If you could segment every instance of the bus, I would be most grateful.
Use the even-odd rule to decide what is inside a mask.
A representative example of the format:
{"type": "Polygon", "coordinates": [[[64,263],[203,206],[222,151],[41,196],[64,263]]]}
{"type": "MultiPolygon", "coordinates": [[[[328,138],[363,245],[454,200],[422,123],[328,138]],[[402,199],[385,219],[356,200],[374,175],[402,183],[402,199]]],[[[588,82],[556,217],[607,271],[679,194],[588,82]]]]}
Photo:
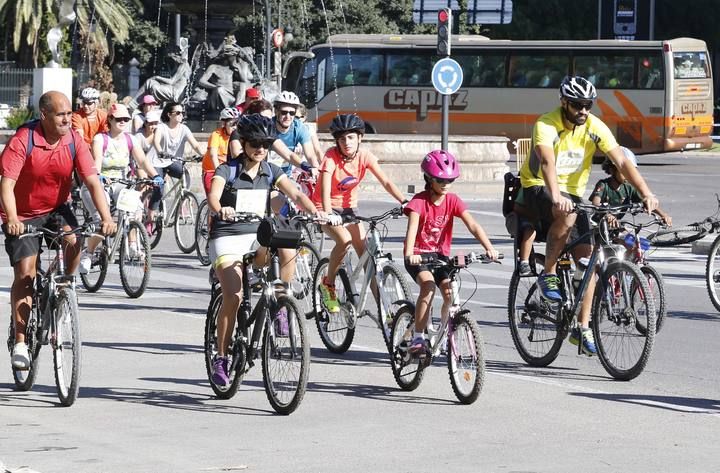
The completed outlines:
{"type": "MultiPolygon", "coordinates": [[[[713,83],[709,56],[705,42],[696,39],[680,38],[663,41],[594,40],[584,41],[530,41],[492,40],[483,36],[457,35],[452,38],[452,57],[463,67],[462,87],[450,99],[449,134],[506,136],[512,140],[529,137],[538,116],[558,106],[558,88],[563,77],[569,74],[584,76],[594,83],[598,91],[598,101],[592,111],[608,125],[620,143],[638,153],[659,152],[710,148],[713,123],[713,83]]],[[[435,35],[365,35],[343,34],[330,36],[327,42],[288,56],[283,71],[283,88],[296,91],[308,108],[308,119],[316,121],[319,131],[325,131],[336,113],[357,113],[367,121],[370,132],[390,134],[440,134],[441,97],[431,85],[431,70],[437,59],[435,35]]]]}

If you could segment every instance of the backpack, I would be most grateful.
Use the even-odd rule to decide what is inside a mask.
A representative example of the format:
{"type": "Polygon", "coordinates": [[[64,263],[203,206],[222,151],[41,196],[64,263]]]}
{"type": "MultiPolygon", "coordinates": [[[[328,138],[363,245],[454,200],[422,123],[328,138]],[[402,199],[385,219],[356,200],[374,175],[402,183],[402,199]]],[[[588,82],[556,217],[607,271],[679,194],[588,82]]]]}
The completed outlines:
{"type": "MultiPolygon", "coordinates": [[[[38,119],[34,119],[20,126],[16,131],[18,131],[23,128],[29,128],[28,138],[28,142],[26,146],[26,158],[29,157],[34,147],[34,142],[33,133],[36,128],[39,124],[40,120],[38,119]]],[[[69,145],[71,157],[74,162],[76,155],[75,137],[72,135],[72,139],[69,145]]],[[[75,133],[73,129],[70,134],[75,133]]]]}
{"type": "MultiPolygon", "coordinates": [[[[132,152],[134,143],[130,134],[126,132],[122,132],[125,137],[130,155],[132,152]]],[[[107,149],[109,142],[109,134],[103,131],[101,134],[103,138],[103,146],[102,150],[104,155],[107,149]]]]}
{"type": "Polygon", "coordinates": [[[504,177],[504,189],[502,205],[502,210],[503,216],[507,217],[511,213],[513,212],[515,202],[521,185],[519,176],[517,176],[511,172],[507,172],[504,177]]]}

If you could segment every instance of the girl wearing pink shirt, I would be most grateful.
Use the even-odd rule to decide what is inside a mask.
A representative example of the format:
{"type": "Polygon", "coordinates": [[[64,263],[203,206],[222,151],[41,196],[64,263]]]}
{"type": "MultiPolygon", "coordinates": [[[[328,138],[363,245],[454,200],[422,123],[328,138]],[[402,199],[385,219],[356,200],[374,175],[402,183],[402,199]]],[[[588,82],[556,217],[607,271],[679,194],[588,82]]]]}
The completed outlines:
{"type": "Polygon", "coordinates": [[[476,222],[459,196],[449,192],[449,187],[459,176],[459,164],[454,156],[448,152],[439,150],[429,152],[422,161],[421,168],[424,174],[425,190],[415,195],[405,208],[408,221],[404,251],[406,270],[420,287],[419,297],[415,306],[415,331],[410,350],[411,354],[422,356],[428,353],[429,344],[425,337],[429,313],[436,286],[440,287],[443,298],[441,313],[443,322],[447,318],[452,300],[448,268],[444,267],[436,268],[421,264],[421,254],[431,254],[445,260],[449,258],[452,239],[453,221],[455,217],[459,217],[471,233],[485,248],[487,256],[496,259],[498,255],[482,227],[476,222]]]}

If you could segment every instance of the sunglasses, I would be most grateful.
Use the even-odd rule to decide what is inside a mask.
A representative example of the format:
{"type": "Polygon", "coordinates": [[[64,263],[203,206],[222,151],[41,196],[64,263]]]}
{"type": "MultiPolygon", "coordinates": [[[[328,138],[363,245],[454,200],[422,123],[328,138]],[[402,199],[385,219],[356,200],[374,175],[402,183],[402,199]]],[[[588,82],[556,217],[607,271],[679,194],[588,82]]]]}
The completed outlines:
{"type": "Polygon", "coordinates": [[[247,143],[252,147],[257,149],[262,148],[269,149],[272,145],[274,141],[275,140],[248,140],[247,143]]]}
{"type": "Polygon", "coordinates": [[[124,117],[120,118],[112,117],[116,122],[125,123],[130,121],[132,119],[124,117]]]}
{"type": "Polygon", "coordinates": [[[580,111],[583,109],[590,111],[594,103],[591,101],[568,101],[568,104],[574,109],[580,111]]]}
{"type": "Polygon", "coordinates": [[[281,110],[280,109],[279,114],[283,116],[286,115],[294,116],[296,115],[296,111],[292,110],[281,110]]]}
{"type": "Polygon", "coordinates": [[[452,184],[455,180],[454,178],[448,179],[437,178],[433,178],[434,181],[439,184],[452,184]]]}
{"type": "Polygon", "coordinates": [[[172,111],[168,113],[171,115],[179,115],[184,114],[184,111],[182,110],[178,110],[180,111],[172,111]]]}
{"type": "Polygon", "coordinates": [[[151,126],[156,126],[160,123],[158,122],[146,122],[146,125],[151,126]]]}
{"type": "Polygon", "coordinates": [[[93,101],[82,101],[83,105],[88,106],[93,105],[97,102],[93,101]]]}

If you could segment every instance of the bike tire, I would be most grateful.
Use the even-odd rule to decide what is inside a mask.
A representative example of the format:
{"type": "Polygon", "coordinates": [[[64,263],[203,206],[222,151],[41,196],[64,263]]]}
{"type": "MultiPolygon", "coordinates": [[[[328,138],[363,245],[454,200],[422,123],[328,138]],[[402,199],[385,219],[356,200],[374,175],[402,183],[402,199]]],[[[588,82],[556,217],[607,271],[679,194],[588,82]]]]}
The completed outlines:
{"type": "Polygon", "coordinates": [[[657,247],[667,247],[685,244],[692,242],[704,237],[708,233],[708,229],[701,225],[697,224],[687,226],[683,227],[663,229],[649,235],[648,238],[651,244],[657,247]]]}
{"type": "Polygon", "coordinates": [[[705,275],[707,290],[710,300],[716,310],[720,312],[720,236],[718,236],[712,244],[708,253],[705,275]]]}
{"type": "Polygon", "coordinates": [[[663,279],[659,271],[651,265],[644,265],[639,267],[641,271],[646,277],[650,291],[653,294],[656,311],[656,328],[655,333],[658,334],[663,326],[666,315],[666,299],[663,279]]]}
{"type": "Polygon", "coordinates": [[[149,281],[151,269],[151,258],[150,247],[146,231],[143,225],[133,220],[129,222],[127,232],[123,234],[120,249],[120,273],[121,283],[128,297],[133,298],[138,298],[144,293],[149,281]],[[136,241],[139,253],[131,258],[129,244],[129,234],[134,231],[136,232],[136,241]]]}
{"type": "Polygon", "coordinates": [[[475,402],[480,394],[484,385],[485,375],[485,362],[484,345],[478,325],[468,310],[463,310],[454,315],[454,330],[449,335],[447,361],[449,377],[454,394],[462,404],[470,404],[475,402]]]}
{"type": "Polygon", "coordinates": [[[325,240],[325,235],[321,228],[322,227],[318,224],[310,222],[303,225],[301,229],[304,241],[308,242],[315,247],[319,254],[321,254],[324,248],[325,240]]]}
{"type": "Polygon", "coordinates": [[[156,248],[160,241],[163,233],[164,223],[164,209],[165,205],[163,200],[159,201],[159,206],[155,216],[154,221],[146,220],[146,227],[149,223],[150,227],[150,232],[148,232],[151,250],[152,249],[156,248]]]}
{"type": "Polygon", "coordinates": [[[559,307],[553,311],[553,305],[542,298],[536,276],[526,277],[521,277],[516,270],[512,276],[508,296],[508,316],[510,329],[513,342],[519,355],[528,365],[536,367],[544,367],[550,365],[557,357],[561,348],[566,332],[559,307]]]}
{"type": "Polygon", "coordinates": [[[93,293],[97,292],[102,286],[106,277],[109,263],[108,258],[107,245],[105,240],[102,240],[96,248],[94,260],[88,273],[86,274],[80,273],[80,278],[83,286],[88,292],[93,293]]]}
{"type": "Polygon", "coordinates": [[[627,261],[612,260],[602,273],[594,294],[592,326],[599,359],[607,372],[615,379],[627,381],[635,378],[643,371],[650,357],[655,338],[656,316],[653,297],[646,297],[651,293],[645,276],[636,265],[627,261]]]}
{"type": "Polygon", "coordinates": [[[179,248],[183,253],[188,254],[194,251],[196,247],[195,232],[195,224],[198,215],[199,205],[197,197],[191,192],[185,191],[182,196],[175,211],[174,231],[176,242],[179,248]]]}
{"type": "Polygon", "coordinates": [[[319,335],[324,346],[333,353],[340,354],[345,353],[351,345],[355,335],[353,298],[351,294],[352,289],[345,269],[341,267],[338,271],[335,282],[338,301],[340,305],[340,312],[334,314],[327,311],[322,302],[319,286],[327,272],[329,262],[328,258],[323,258],[318,265],[313,281],[313,298],[315,309],[315,320],[319,335]]]}
{"type": "MultiPolygon", "coordinates": [[[[204,337],[204,346],[206,373],[211,387],[216,396],[220,399],[230,399],[235,395],[243,379],[245,368],[245,353],[240,350],[231,350],[228,354],[229,366],[236,366],[235,370],[229,373],[231,382],[227,385],[223,386],[214,383],[212,367],[214,358],[218,354],[217,339],[217,319],[222,302],[222,293],[218,290],[212,297],[207,310],[206,317],[204,337]],[[234,358],[238,358],[237,362],[234,358]]],[[[233,340],[230,345],[232,347],[237,347],[233,340]]]]}
{"type": "Polygon", "coordinates": [[[415,308],[413,304],[408,303],[401,306],[395,315],[392,325],[391,340],[392,345],[391,368],[397,385],[404,391],[414,391],[420,384],[424,376],[424,372],[429,363],[422,360],[418,357],[413,357],[408,351],[409,345],[411,344],[414,330],[414,316],[415,308]]]}
{"type": "Polygon", "coordinates": [[[315,247],[306,241],[302,241],[298,246],[295,264],[295,276],[291,282],[290,287],[293,295],[302,309],[306,319],[312,319],[315,315],[315,307],[313,303],[313,283],[315,271],[321,259],[320,255],[315,247]]]}
{"type": "MultiPolygon", "coordinates": [[[[382,288],[386,297],[390,304],[390,310],[385,319],[381,321],[382,325],[381,330],[385,344],[391,354],[391,334],[392,320],[399,307],[399,302],[411,300],[411,294],[407,280],[403,273],[393,262],[389,261],[383,265],[382,288]]],[[[381,304],[381,300],[379,297],[376,301],[378,318],[382,315],[381,304]]]]}
{"type": "Polygon", "coordinates": [[[310,366],[310,344],[304,316],[295,299],[290,296],[280,296],[277,301],[278,309],[283,308],[287,309],[288,325],[288,337],[282,336],[278,334],[270,318],[266,318],[262,347],[262,368],[264,385],[267,398],[274,410],[278,413],[284,415],[289,415],[298,408],[306,392],[310,366]]]}
{"type": "Polygon", "coordinates": [[[208,243],[209,231],[208,222],[209,206],[205,198],[200,204],[195,225],[195,249],[198,259],[203,266],[207,266],[211,264],[208,252],[208,243]]]}
{"type": "Polygon", "coordinates": [[[57,392],[61,405],[68,407],[74,403],[78,396],[81,370],[82,346],[79,324],[79,312],[75,290],[71,288],[60,288],[57,297],[54,310],[55,324],[55,341],[51,342],[53,350],[54,373],[57,392]]]}
{"type": "MultiPolygon", "coordinates": [[[[26,342],[28,345],[28,349],[30,356],[30,367],[26,370],[19,370],[11,366],[15,386],[18,391],[29,391],[33,386],[37,376],[39,368],[40,351],[41,345],[38,341],[37,335],[28,333],[26,337],[26,342]]],[[[13,322],[11,319],[9,333],[9,347],[11,351],[15,341],[13,322]]],[[[30,317],[37,321],[36,310],[34,306],[30,317]]],[[[30,320],[28,326],[30,328],[30,320]]]]}

